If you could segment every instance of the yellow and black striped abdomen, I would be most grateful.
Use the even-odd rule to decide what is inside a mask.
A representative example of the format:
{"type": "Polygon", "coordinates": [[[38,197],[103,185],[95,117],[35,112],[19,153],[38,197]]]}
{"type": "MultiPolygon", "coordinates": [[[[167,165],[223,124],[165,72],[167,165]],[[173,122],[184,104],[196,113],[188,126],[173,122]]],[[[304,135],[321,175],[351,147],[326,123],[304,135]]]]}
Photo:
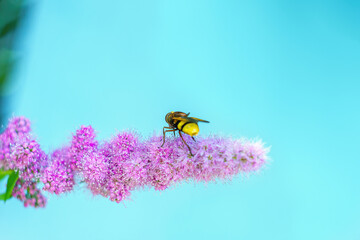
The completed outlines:
{"type": "Polygon", "coordinates": [[[176,127],[181,131],[191,136],[194,136],[198,134],[199,132],[199,128],[197,124],[193,122],[183,121],[179,121],[176,123],[176,127]]]}

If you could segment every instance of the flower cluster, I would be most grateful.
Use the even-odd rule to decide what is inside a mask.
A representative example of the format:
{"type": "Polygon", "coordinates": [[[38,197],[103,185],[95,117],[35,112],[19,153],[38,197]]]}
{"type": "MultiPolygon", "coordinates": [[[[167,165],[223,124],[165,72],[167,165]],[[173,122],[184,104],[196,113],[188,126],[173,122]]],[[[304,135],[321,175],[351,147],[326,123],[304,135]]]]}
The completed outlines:
{"type": "Polygon", "coordinates": [[[75,178],[74,180],[75,172],[75,165],[71,161],[69,150],[68,148],[62,148],[54,151],[51,155],[51,160],[49,165],[45,168],[41,178],[41,180],[44,184],[43,190],[45,190],[51,193],[59,194],[67,192],[70,192],[75,184],[75,178]]]}
{"type": "Polygon", "coordinates": [[[7,161],[7,159],[10,159],[11,149],[12,144],[13,144],[19,139],[24,138],[26,139],[31,130],[30,125],[30,123],[26,118],[22,117],[18,117],[20,118],[15,118],[10,121],[7,128],[5,130],[1,135],[0,133],[0,168],[6,168],[10,161],[7,161]]]}
{"type": "Polygon", "coordinates": [[[49,157],[41,150],[39,145],[30,135],[30,122],[24,118],[15,118],[10,121],[8,128],[0,136],[0,169],[6,170],[11,169],[19,172],[19,177],[13,192],[13,196],[23,201],[25,206],[42,207],[47,202],[35,184],[40,181],[44,184],[42,190],[52,193],[59,194],[71,191],[77,181],[84,182],[94,195],[101,195],[119,203],[130,196],[131,191],[147,187],[152,187],[156,190],[165,190],[170,186],[183,181],[209,182],[219,180],[229,180],[240,173],[249,173],[257,171],[267,162],[269,148],[264,147],[262,141],[254,141],[216,137],[198,138],[196,142],[189,136],[184,136],[185,141],[189,144],[194,155],[190,155],[189,151],[180,138],[171,137],[166,139],[164,146],[160,147],[163,140],[162,136],[154,136],[142,141],[137,133],[131,132],[122,132],[102,144],[97,141],[94,129],[90,126],[83,126],[74,134],[70,145],[55,150],[49,157]]]}
{"type": "Polygon", "coordinates": [[[19,177],[15,185],[12,195],[22,201],[23,201],[25,206],[44,207],[46,202],[45,199],[42,195],[40,190],[36,188],[36,185],[42,175],[48,160],[47,156],[41,149],[39,144],[30,136],[30,121],[22,117],[18,118],[13,118],[9,123],[7,128],[0,136],[0,169],[7,170],[16,170],[19,177]]]}
{"type": "Polygon", "coordinates": [[[106,179],[104,189],[105,196],[109,196],[110,200],[118,202],[121,201],[130,195],[130,191],[145,184],[146,176],[146,170],[141,157],[141,145],[136,134],[128,132],[120,133],[110,141],[105,143],[100,150],[101,154],[105,157],[108,170],[106,173],[106,179]]]}
{"type": "Polygon", "coordinates": [[[37,188],[37,182],[31,181],[26,181],[20,178],[19,178],[16,183],[12,193],[12,196],[17,198],[18,199],[23,202],[25,207],[29,206],[36,207],[45,207],[46,203],[46,198],[42,195],[41,190],[37,188]]]}

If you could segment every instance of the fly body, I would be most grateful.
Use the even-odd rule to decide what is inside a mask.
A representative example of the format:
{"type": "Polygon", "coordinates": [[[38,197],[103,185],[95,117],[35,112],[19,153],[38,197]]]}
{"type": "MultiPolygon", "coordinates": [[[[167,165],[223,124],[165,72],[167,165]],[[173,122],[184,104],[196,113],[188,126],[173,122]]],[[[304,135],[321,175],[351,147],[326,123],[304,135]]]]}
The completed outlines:
{"type": "Polygon", "coordinates": [[[168,132],[173,132],[175,137],[175,132],[178,131],[181,138],[184,143],[188,148],[190,152],[191,155],[193,156],[191,149],[185,141],[182,136],[182,133],[184,133],[191,136],[194,141],[195,141],[194,135],[195,136],[199,133],[199,129],[198,122],[202,122],[209,123],[209,121],[208,121],[193,117],[189,117],[190,113],[185,114],[187,113],[176,111],[178,112],[172,112],[168,113],[165,117],[165,121],[168,123],[169,127],[164,127],[163,130],[163,142],[162,146],[164,145],[165,141],[165,133],[168,132]]]}

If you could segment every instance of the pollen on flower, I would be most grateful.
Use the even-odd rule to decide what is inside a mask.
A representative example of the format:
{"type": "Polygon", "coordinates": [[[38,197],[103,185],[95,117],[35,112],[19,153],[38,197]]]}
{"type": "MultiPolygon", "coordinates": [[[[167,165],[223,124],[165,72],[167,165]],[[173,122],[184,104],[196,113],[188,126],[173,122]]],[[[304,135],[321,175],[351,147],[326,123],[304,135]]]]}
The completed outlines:
{"type": "Polygon", "coordinates": [[[14,170],[19,172],[19,178],[15,185],[12,195],[23,202],[25,206],[44,207],[47,203],[42,191],[55,194],[61,194],[72,191],[77,181],[86,183],[87,188],[95,195],[100,195],[118,203],[130,197],[132,191],[149,187],[162,191],[177,183],[190,180],[197,182],[211,182],[219,180],[229,180],[234,176],[241,173],[249,173],[257,171],[267,163],[269,149],[260,141],[251,141],[244,139],[235,139],[216,137],[198,138],[195,143],[188,135],[183,136],[195,154],[192,156],[180,138],[169,138],[161,148],[162,136],[155,135],[145,140],[141,140],[138,133],[126,131],[119,133],[108,141],[98,143],[95,132],[91,126],[81,126],[73,136],[70,144],[53,151],[50,155],[45,154],[30,133],[30,121],[23,117],[11,119],[6,130],[0,136],[0,170],[14,170]],[[43,184],[43,188],[39,189],[36,185],[40,180],[43,184]]]}

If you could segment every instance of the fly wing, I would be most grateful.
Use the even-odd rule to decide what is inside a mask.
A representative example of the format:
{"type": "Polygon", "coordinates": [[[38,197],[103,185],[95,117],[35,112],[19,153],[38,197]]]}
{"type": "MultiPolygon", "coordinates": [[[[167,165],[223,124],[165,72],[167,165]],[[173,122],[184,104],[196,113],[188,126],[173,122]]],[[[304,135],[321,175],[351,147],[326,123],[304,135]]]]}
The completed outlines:
{"type": "Polygon", "coordinates": [[[183,116],[179,116],[177,117],[173,117],[172,119],[180,121],[191,122],[197,122],[195,120],[189,117],[183,116]]]}
{"type": "Polygon", "coordinates": [[[200,119],[199,118],[191,117],[189,117],[197,121],[202,122],[209,123],[209,121],[200,119]]]}
{"type": "Polygon", "coordinates": [[[209,123],[209,121],[203,120],[198,118],[190,117],[180,116],[182,117],[173,117],[174,120],[184,121],[189,122],[193,122],[197,123],[198,122],[202,122],[209,123]]]}

